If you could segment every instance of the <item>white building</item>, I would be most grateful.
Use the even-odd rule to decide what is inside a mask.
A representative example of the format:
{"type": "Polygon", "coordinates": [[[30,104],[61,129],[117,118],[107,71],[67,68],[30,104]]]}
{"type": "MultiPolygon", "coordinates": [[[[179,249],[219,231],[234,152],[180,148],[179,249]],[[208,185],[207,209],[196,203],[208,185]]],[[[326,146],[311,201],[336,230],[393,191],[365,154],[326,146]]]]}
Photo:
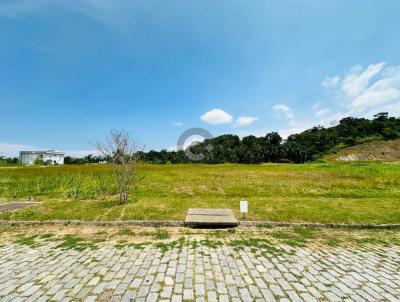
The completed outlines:
{"type": "Polygon", "coordinates": [[[53,150],[49,150],[47,151],[20,151],[19,154],[19,160],[21,164],[26,165],[30,165],[34,164],[36,160],[42,160],[44,163],[49,164],[56,165],[60,165],[64,164],[64,153],[53,150]]]}

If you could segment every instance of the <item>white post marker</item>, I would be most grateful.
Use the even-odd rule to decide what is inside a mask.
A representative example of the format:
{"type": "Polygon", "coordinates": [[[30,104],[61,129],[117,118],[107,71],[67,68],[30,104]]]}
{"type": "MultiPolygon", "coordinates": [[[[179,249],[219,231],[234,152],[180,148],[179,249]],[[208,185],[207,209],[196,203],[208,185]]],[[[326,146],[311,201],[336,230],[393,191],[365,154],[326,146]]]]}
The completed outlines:
{"type": "Polygon", "coordinates": [[[244,219],[247,212],[248,214],[248,201],[246,200],[241,200],[240,203],[240,213],[244,214],[243,215],[243,217],[244,219]]]}

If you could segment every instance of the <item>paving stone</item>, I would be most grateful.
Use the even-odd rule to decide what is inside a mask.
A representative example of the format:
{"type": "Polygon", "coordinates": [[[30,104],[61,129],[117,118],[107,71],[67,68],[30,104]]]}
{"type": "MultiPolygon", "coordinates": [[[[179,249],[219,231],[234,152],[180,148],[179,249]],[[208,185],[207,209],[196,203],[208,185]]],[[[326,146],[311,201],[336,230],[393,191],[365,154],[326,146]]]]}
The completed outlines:
{"type": "Polygon", "coordinates": [[[193,289],[184,289],[183,292],[183,300],[193,300],[194,298],[194,293],[193,289]]]}
{"type": "Polygon", "coordinates": [[[172,298],[171,302],[181,302],[183,299],[181,295],[173,295],[172,298]]]}
{"type": "Polygon", "coordinates": [[[122,298],[122,301],[125,302],[129,302],[133,301],[137,294],[137,292],[132,290],[128,290],[122,298]]]}
{"type": "Polygon", "coordinates": [[[214,291],[209,291],[207,295],[208,298],[208,302],[217,302],[217,293],[214,291]]]}
{"type": "Polygon", "coordinates": [[[343,248],[319,247],[285,247],[289,251],[278,256],[268,255],[261,257],[251,252],[248,248],[236,251],[227,244],[213,248],[199,245],[195,250],[190,246],[161,253],[157,248],[148,245],[144,250],[126,249],[120,251],[106,244],[97,250],[71,251],[60,251],[51,248],[52,242],[46,243],[36,247],[28,247],[9,243],[0,245],[0,301],[69,301],[73,298],[83,301],[120,301],[155,302],[210,301],[304,301],[308,302],[321,301],[399,301],[400,283],[400,274],[398,268],[398,247],[369,245],[362,248],[352,247],[343,248]]]}
{"type": "Polygon", "coordinates": [[[195,291],[196,297],[199,296],[204,296],[205,294],[205,288],[204,284],[198,283],[200,284],[196,283],[195,286],[195,291]]]}
{"type": "Polygon", "coordinates": [[[150,293],[147,297],[146,302],[157,302],[158,296],[158,294],[156,293],[150,293]]]}

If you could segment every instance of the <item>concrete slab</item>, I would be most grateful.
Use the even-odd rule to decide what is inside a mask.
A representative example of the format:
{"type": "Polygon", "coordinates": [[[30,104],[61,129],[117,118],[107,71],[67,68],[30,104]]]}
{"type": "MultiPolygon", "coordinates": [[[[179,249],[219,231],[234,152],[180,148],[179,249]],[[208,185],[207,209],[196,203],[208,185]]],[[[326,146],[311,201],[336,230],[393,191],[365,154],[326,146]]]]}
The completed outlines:
{"type": "Polygon", "coordinates": [[[190,208],[188,211],[185,222],[186,225],[193,226],[199,226],[216,227],[220,226],[222,227],[237,226],[238,222],[234,216],[232,210],[228,209],[222,209],[200,208],[190,208]]]}

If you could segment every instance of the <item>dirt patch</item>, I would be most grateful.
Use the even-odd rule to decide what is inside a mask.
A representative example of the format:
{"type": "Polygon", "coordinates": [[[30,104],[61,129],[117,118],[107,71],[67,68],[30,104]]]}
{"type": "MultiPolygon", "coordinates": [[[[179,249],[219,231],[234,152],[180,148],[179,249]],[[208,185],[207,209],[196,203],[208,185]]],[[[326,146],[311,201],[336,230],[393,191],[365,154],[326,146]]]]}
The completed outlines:
{"type": "Polygon", "coordinates": [[[185,193],[191,196],[195,196],[194,195],[192,188],[189,186],[177,186],[179,187],[175,187],[172,191],[174,193],[185,193]]]}
{"type": "Polygon", "coordinates": [[[38,202],[14,202],[12,203],[0,204],[0,212],[10,211],[26,207],[41,204],[38,202]]]}
{"type": "Polygon", "coordinates": [[[209,187],[204,185],[200,185],[198,188],[200,192],[205,193],[214,193],[225,194],[225,192],[223,188],[222,187],[214,188],[209,188],[209,187]]]}
{"type": "Polygon", "coordinates": [[[400,139],[390,141],[380,141],[370,142],[347,148],[340,151],[337,154],[330,156],[334,161],[352,162],[353,161],[379,161],[396,162],[400,160],[400,139]]]}
{"type": "Polygon", "coordinates": [[[274,244],[285,244],[293,247],[300,246],[315,247],[319,246],[325,248],[339,246],[344,247],[359,246],[363,246],[367,244],[400,245],[400,232],[396,230],[367,230],[335,229],[292,227],[248,227],[244,228],[240,227],[233,229],[191,229],[183,227],[170,227],[160,228],[135,226],[131,227],[119,226],[115,227],[99,226],[73,226],[52,225],[48,226],[18,226],[0,227],[0,245],[9,242],[14,242],[17,238],[33,236],[40,238],[48,236],[55,239],[60,239],[67,235],[74,235],[87,241],[102,242],[114,245],[123,242],[127,244],[134,243],[141,243],[162,242],[166,243],[179,240],[185,238],[190,241],[196,240],[198,241],[205,240],[213,243],[222,241],[229,242],[237,240],[244,242],[258,240],[266,240],[274,244]],[[162,232],[168,235],[163,238],[156,238],[155,234],[162,232]]]}

